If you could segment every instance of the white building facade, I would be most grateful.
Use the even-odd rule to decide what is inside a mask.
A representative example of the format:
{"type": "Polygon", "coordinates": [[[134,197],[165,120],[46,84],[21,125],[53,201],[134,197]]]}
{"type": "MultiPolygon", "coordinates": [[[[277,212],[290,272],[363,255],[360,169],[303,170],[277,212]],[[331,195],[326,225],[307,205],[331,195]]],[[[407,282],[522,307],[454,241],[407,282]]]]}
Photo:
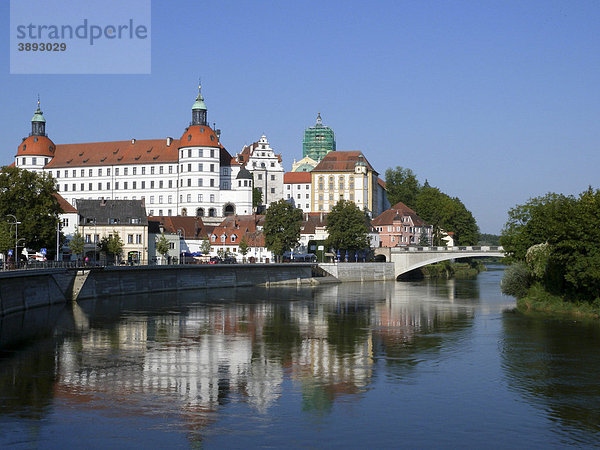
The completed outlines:
{"type": "Polygon", "coordinates": [[[57,181],[58,192],[72,205],[76,205],[76,199],[144,200],[149,215],[191,215],[220,218],[234,214],[248,214],[252,212],[252,180],[245,171],[240,174],[241,165],[229,154],[219,141],[219,135],[207,123],[207,111],[200,91],[192,108],[192,121],[179,140],[168,137],[164,139],[138,140],[56,145],[45,134],[45,120],[39,105],[32,120],[32,132],[19,145],[15,161],[17,167],[33,171],[50,173],[57,181]]]}

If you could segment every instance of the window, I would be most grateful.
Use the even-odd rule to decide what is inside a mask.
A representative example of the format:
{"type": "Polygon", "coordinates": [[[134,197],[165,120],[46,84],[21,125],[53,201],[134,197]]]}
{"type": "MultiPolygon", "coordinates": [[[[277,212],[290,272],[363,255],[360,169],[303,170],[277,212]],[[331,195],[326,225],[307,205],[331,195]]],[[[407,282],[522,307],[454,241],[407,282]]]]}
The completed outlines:
{"type": "Polygon", "coordinates": [[[158,197],[158,203],[162,204],[163,202],[163,197],[164,196],[160,195],[158,197]]]}
{"type": "Polygon", "coordinates": [[[106,189],[109,190],[110,190],[110,182],[107,182],[107,186],[106,189]]]}
{"type": "Polygon", "coordinates": [[[92,183],[89,183],[89,189],[90,191],[93,190],[92,183]]]}
{"type": "Polygon", "coordinates": [[[145,175],[146,171],[146,167],[141,167],[141,174],[144,175],[145,175]]]}
{"type": "Polygon", "coordinates": [[[149,204],[154,204],[154,196],[150,196],[149,198],[150,198],[149,202],[151,203],[149,204]]]}
{"type": "Polygon", "coordinates": [[[173,166],[169,166],[169,171],[168,171],[170,175],[173,171],[173,166]]]}
{"type": "Polygon", "coordinates": [[[349,187],[350,189],[354,189],[354,176],[350,176],[349,179],[349,187]]]}
{"type": "Polygon", "coordinates": [[[124,176],[127,176],[128,174],[128,169],[126,166],[123,170],[124,174],[124,176]]]}
{"type": "Polygon", "coordinates": [[[108,222],[110,223],[108,224],[118,224],[120,222],[118,218],[109,218],[108,222]]]}
{"type": "Polygon", "coordinates": [[[124,189],[128,189],[128,183],[126,180],[124,183],[124,189]]]}
{"type": "Polygon", "coordinates": [[[288,184],[287,186],[287,190],[290,190],[291,189],[291,185],[288,184]]]}
{"type": "Polygon", "coordinates": [[[258,180],[262,180],[262,174],[258,174],[257,177],[258,180]]]}
{"type": "Polygon", "coordinates": [[[80,190],[83,191],[84,191],[84,183],[81,183],[80,190]]]}
{"type": "Polygon", "coordinates": [[[275,193],[275,188],[271,188],[271,193],[275,194],[273,193],[275,193]]]}
{"type": "Polygon", "coordinates": [[[132,174],[135,175],[136,175],[137,169],[138,168],[134,167],[132,169],[132,174]]]}
{"type": "Polygon", "coordinates": [[[169,195],[167,198],[167,203],[171,204],[172,202],[172,195],[169,195]]]}
{"type": "MultiPolygon", "coordinates": [[[[141,244],[142,242],[142,235],[140,234],[136,234],[136,244],[141,244]]],[[[163,213],[159,214],[162,215],[162,214],[163,213]]]]}
{"type": "Polygon", "coordinates": [[[203,186],[203,180],[202,178],[198,178],[198,186],[201,187],[203,186]]]}
{"type": "MultiPolygon", "coordinates": [[[[214,151],[212,148],[210,151],[210,157],[213,158],[214,158],[214,151]]],[[[213,138],[213,136],[210,137],[213,138]]]]}
{"type": "Polygon", "coordinates": [[[75,191],[76,191],[76,185],[74,182],[72,185],[72,190],[75,191]]]}
{"type": "Polygon", "coordinates": [[[214,181],[215,181],[214,179],[210,179],[210,187],[214,187],[214,181]]]}
{"type": "MultiPolygon", "coordinates": [[[[68,170],[65,170],[64,173],[64,177],[67,178],[68,176],[68,170]]],[[[23,162],[25,165],[25,159],[24,157],[23,162]]]]}
{"type": "Polygon", "coordinates": [[[188,164],[187,167],[187,171],[190,172],[192,171],[192,164],[188,164]]]}
{"type": "Polygon", "coordinates": [[[191,157],[192,155],[192,150],[190,149],[188,149],[188,157],[191,157]]]}
{"type": "Polygon", "coordinates": [[[271,167],[275,167],[275,163],[273,162],[271,162],[270,165],[271,167]]]}
{"type": "Polygon", "coordinates": [[[334,178],[335,177],[331,176],[329,178],[329,189],[332,190],[334,189],[334,178]]]}
{"type": "Polygon", "coordinates": [[[305,195],[306,199],[309,199],[310,197],[308,193],[305,195]]]}
{"type": "Polygon", "coordinates": [[[133,242],[133,234],[128,234],[128,244],[132,244],[133,242]]]}
{"type": "Polygon", "coordinates": [[[191,187],[192,183],[191,184],[192,180],[193,179],[187,179],[187,186],[190,187],[191,187]]]}
{"type": "Polygon", "coordinates": [[[210,202],[213,203],[214,203],[215,199],[215,195],[213,194],[211,194],[210,197],[210,202]]]}
{"type": "MultiPolygon", "coordinates": [[[[60,178],[60,172],[58,169],[56,173],[56,178],[60,178]]],[[[24,162],[23,163],[24,165],[24,162]]]]}
{"type": "Polygon", "coordinates": [[[191,194],[187,194],[187,202],[190,203],[191,201],[191,194]]]}
{"type": "Polygon", "coordinates": [[[77,170],[73,169],[72,174],[73,177],[76,177],[76,171],[77,170]]]}
{"type": "Polygon", "coordinates": [[[91,239],[91,234],[86,234],[85,237],[85,241],[86,243],[90,243],[92,242],[91,239]]]}
{"type": "Polygon", "coordinates": [[[228,190],[229,188],[229,182],[225,181],[224,183],[223,181],[223,188],[224,190],[228,190]]]}
{"type": "Polygon", "coordinates": [[[154,215],[154,210],[152,209],[149,210],[149,215],[152,216],[154,215]]]}
{"type": "Polygon", "coordinates": [[[110,176],[111,174],[111,168],[107,168],[107,176],[110,176]]]}
{"type": "Polygon", "coordinates": [[[301,194],[297,194],[297,199],[300,199],[301,198],[301,194]]]}
{"type": "Polygon", "coordinates": [[[37,164],[37,159],[38,158],[34,157],[32,159],[32,164],[35,165],[37,164]]]}
{"type": "Polygon", "coordinates": [[[162,189],[163,187],[163,180],[160,180],[159,183],[159,188],[162,189]]]}
{"type": "Polygon", "coordinates": [[[203,165],[204,164],[200,163],[198,165],[198,171],[201,172],[203,171],[203,165]]]}
{"type": "Polygon", "coordinates": [[[132,183],[132,189],[136,189],[137,185],[137,183],[138,182],[134,181],[132,183]]]}
{"type": "Polygon", "coordinates": [[[119,176],[119,168],[115,168],[115,176],[119,176]]]}
{"type": "Polygon", "coordinates": [[[306,190],[309,190],[310,189],[310,185],[307,184],[305,187],[306,190]]]}
{"type": "Polygon", "coordinates": [[[153,166],[151,166],[150,171],[151,174],[154,174],[155,172],[155,167],[153,166]]]}
{"type": "Polygon", "coordinates": [[[152,181],[150,183],[150,188],[153,189],[154,189],[154,185],[155,183],[156,182],[152,181]]]}
{"type": "Polygon", "coordinates": [[[214,172],[215,170],[215,166],[216,165],[212,164],[210,166],[210,172],[214,172]]]}
{"type": "Polygon", "coordinates": [[[271,181],[275,181],[275,175],[271,175],[271,181]]]}
{"type": "Polygon", "coordinates": [[[318,184],[318,188],[319,190],[323,190],[324,188],[324,179],[323,177],[319,177],[318,184]]]}
{"type": "Polygon", "coordinates": [[[198,202],[203,202],[203,194],[198,194],[198,202]]]}

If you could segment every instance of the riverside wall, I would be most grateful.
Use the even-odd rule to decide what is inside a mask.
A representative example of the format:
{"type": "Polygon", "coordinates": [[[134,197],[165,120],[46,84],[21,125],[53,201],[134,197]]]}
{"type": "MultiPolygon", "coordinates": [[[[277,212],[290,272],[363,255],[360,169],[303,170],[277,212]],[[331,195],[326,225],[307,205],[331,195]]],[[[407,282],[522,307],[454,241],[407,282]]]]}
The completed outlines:
{"type": "Polygon", "coordinates": [[[264,285],[299,282],[312,277],[312,264],[279,264],[253,265],[194,265],[160,266],[108,267],[97,267],[86,269],[42,269],[6,272],[0,273],[0,316],[42,306],[63,303],[76,299],[94,298],[104,296],[193,289],[264,285]]]}
{"type": "Polygon", "coordinates": [[[391,280],[395,280],[394,262],[387,262],[377,263],[373,262],[365,263],[343,263],[320,263],[319,268],[342,282],[378,281],[391,280]]]}

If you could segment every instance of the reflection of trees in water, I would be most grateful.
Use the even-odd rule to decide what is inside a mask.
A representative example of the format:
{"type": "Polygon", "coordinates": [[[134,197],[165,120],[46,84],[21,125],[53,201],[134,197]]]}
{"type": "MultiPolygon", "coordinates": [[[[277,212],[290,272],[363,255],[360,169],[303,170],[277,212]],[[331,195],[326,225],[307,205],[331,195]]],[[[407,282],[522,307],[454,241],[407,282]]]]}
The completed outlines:
{"type": "MultiPolygon", "coordinates": [[[[581,323],[538,317],[528,317],[513,313],[506,313],[503,318],[504,338],[501,349],[503,368],[510,388],[533,403],[542,403],[549,419],[562,422],[561,431],[566,434],[577,434],[577,430],[596,431],[596,440],[600,431],[600,385],[597,380],[600,369],[600,353],[597,348],[600,341],[600,326],[596,323],[581,323]]],[[[597,440],[585,443],[579,439],[590,439],[589,434],[573,437],[578,445],[587,444],[597,445],[597,440]]]]}

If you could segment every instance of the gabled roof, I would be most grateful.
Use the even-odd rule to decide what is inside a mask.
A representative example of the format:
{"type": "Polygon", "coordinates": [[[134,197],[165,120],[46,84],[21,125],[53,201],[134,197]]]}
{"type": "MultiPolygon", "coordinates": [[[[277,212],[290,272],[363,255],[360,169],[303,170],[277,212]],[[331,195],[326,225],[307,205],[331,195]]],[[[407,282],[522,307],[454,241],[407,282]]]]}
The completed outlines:
{"type": "Polygon", "coordinates": [[[211,233],[217,236],[217,240],[214,245],[233,245],[238,246],[245,235],[246,241],[250,247],[264,247],[264,237],[262,231],[257,229],[264,225],[265,215],[233,215],[225,218],[211,233]],[[230,238],[233,233],[237,236],[236,242],[231,242],[230,238]],[[220,238],[225,233],[226,239],[225,243],[220,242],[220,238]]]}
{"type": "Polygon", "coordinates": [[[304,213],[302,223],[301,234],[315,234],[317,228],[322,228],[326,227],[327,223],[327,213],[304,213]]]}
{"type": "Polygon", "coordinates": [[[64,168],[86,166],[100,166],[149,163],[177,163],[179,140],[173,139],[167,146],[167,139],[153,139],[149,140],[137,140],[70,144],[56,145],[56,150],[53,159],[44,167],[49,169],[56,168],[64,168]]]}
{"type": "Polygon", "coordinates": [[[190,216],[151,216],[147,219],[152,222],[158,222],[160,227],[161,224],[167,233],[178,233],[186,239],[202,239],[209,236],[212,232],[214,227],[205,225],[200,217],[190,216]]]}
{"type": "Polygon", "coordinates": [[[354,172],[354,170],[356,163],[362,160],[370,171],[373,171],[377,176],[377,173],[366,159],[361,151],[332,151],[327,154],[311,172],[354,172]]]}
{"type": "Polygon", "coordinates": [[[131,225],[139,226],[148,224],[145,207],[143,200],[93,200],[77,199],[76,204],[77,209],[80,216],[80,225],[87,225],[93,220],[94,225],[112,225],[116,226],[131,225]],[[118,222],[113,222],[115,218],[118,222]]]}
{"type": "Polygon", "coordinates": [[[307,183],[311,183],[311,172],[285,172],[284,175],[284,184],[307,183]]]}
{"type": "Polygon", "coordinates": [[[428,226],[428,224],[421,219],[416,213],[415,211],[408,207],[403,202],[399,202],[372,220],[372,226],[379,226],[392,225],[394,221],[398,221],[402,219],[402,217],[407,216],[411,218],[414,225],[417,226],[428,226]]]}
{"type": "Polygon", "coordinates": [[[78,212],[76,208],[72,205],[58,193],[53,194],[53,195],[58,201],[60,207],[63,213],[76,213],[78,212]]]}

